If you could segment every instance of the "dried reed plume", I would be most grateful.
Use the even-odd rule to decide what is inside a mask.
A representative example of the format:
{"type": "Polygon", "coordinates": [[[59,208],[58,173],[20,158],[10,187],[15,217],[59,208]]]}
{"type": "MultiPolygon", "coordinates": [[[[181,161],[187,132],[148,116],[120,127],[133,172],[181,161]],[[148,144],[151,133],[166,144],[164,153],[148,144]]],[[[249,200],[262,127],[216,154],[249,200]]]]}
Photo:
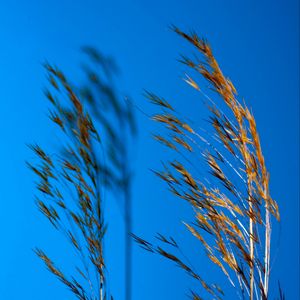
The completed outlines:
{"type": "MultiPolygon", "coordinates": [[[[164,170],[154,172],[166,183],[173,194],[189,203],[194,212],[194,221],[190,224],[184,223],[190,233],[200,241],[210,261],[217,265],[227,278],[230,284],[239,288],[239,297],[253,299],[267,299],[270,273],[271,231],[271,215],[279,221],[279,211],[276,203],[271,197],[269,191],[269,176],[266,166],[254,117],[246,105],[238,101],[236,90],[231,81],[224,76],[207,42],[194,34],[187,34],[174,27],[175,32],[189,42],[200,54],[203,60],[183,57],[181,62],[200,75],[209,83],[210,87],[217,95],[219,99],[214,101],[204,93],[195,80],[188,76],[184,80],[201,94],[210,112],[209,122],[212,127],[212,132],[200,134],[190,121],[183,117],[165,100],[152,93],[146,93],[150,101],[161,108],[161,113],[155,115],[151,118],[165,127],[166,133],[155,135],[155,139],[178,154],[183,158],[183,162],[176,160],[164,163],[164,170]],[[204,160],[207,165],[210,175],[210,180],[198,173],[188,165],[191,161],[189,157],[193,159],[193,167],[204,160]]],[[[157,253],[174,262],[200,283],[201,287],[215,299],[223,298],[223,292],[217,284],[208,284],[185,259],[175,255],[134,235],[137,242],[146,250],[157,253]]],[[[159,240],[175,250],[180,250],[178,244],[174,239],[158,235],[159,240]]],[[[191,295],[194,300],[202,299],[194,290],[191,295]]]]}
{"type": "Polygon", "coordinates": [[[42,196],[36,198],[38,208],[47,218],[55,228],[63,233],[70,242],[77,256],[75,263],[76,275],[69,276],[62,272],[42,250],[36,248],[36,254],[42,259],[49,270],[81,300],[112,299],[107,287],[107,272],[103,247],[104,239],[106,232],[106,224],[103,205],[104,190],[109,188],[114,191],[123,194],[126,237],[126,258],[127,267],[125,277],[126,285],[126,299],[130,300],[131,282],[131,242],[128,234],[131,230],[130,168],[126,144],[126,136],[135,133],[134,121],[130,106],[118,99],[114,92],[112,81],[111,61],[105,60],[98,52],[91,48],[83,49],[103,72],[99,74],[86,65],[84,69],[90,82],[82,88],[72,86],[60,70],[48,64],[45,65],[51,89],[45,91],[46,96],[51,103],[53,107],[49,114],[50,119],[59,127],[63,141],[59,153],[49,154],[37,145],[30,146],[37,156],[39,161],[37,165],[27,164],[39,178],[37,188],[42,196]],[[99,134],[97,128],[101,131],[101,139],[99,134]],[[117,126],[113,123],[118,119],[117,126]]]}

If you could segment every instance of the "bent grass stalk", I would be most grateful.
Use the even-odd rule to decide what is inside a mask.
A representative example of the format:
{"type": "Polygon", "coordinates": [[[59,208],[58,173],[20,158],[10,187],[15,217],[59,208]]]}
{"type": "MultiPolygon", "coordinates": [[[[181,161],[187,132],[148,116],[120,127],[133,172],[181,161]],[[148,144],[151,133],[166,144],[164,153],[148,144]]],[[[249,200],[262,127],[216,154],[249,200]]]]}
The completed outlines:
{"type": "Polygon", "coordinates": [[[89,81],[88,85],[79,88],[70,84],[62,72],[48,64],[45,65],[52,90],[46,89],[45,94],[53,107],[49,114],[51,121],[58,125],[63,142],[59,147],[59,152],[50,155],[39,146],[35,145],[30,146],[40,161],[35,165],[28,163],[29,168],[39,177],[37,188],[43,197],[37,199],[37,205],[40,210],[57,230],[61,231],[68,239],[77,255],[75,261],[75,274],[69,277],[54,265],[51,259],[41,249],[36,249],[36,254],[43,260],[49,271],[68,287],[77,298],[83,300],[104,300],[111,296],[108,292],[106,276],[107,277],[103,246],[106,228],[103,204],[104,189],[124,195],[125,235],[125,256],[126,272],[124,277],[126,293],[126,300],[131,300],[131,243],[129,233],[131,229],[131,199],[130,194],[131,184],[130,177],[131,173],[126,138],[135,133],[134,121],[130,106],[115,95],[111,79],[112,75],[111,62],[107,60],[92,48],[83,48],[98,68],[102,68],[102,77],[89,67],[85,66],[85,72],[89,81]],[[97,129],[101,130],[101,140],[97,129]]]}
{"type": "Polygon", "coordinates": [[[41,249],[36,249],[36,253],[44,262],[48,269],[52,273],[64,284],[68,287],[77,298],[82,300],[91,299],[98,299],[103,300],[106,293],[105,288],[105,265],[103,253],[103,240],[106,230],[103,213],[101,193],[101,186],[99,180],[99,170],[95,159],[96,145],[100,143],[100,138],[86,109],[61,71],[46,63],[49,80],[55,92],[68,100],[64,104],[58,97],[48,90],[44,91],[47,97],[54,107],[49,116],[52,121],[58,125],[66,139],[62,153],[54,155],[47,154],[39,145],[32,145],[31,148],[35,153],[41,163],[35,165],[27,164],[38,177],[40,181],[37,185],[37,189],[41,192],[43,198],[37,198],[37,205],[40,210],[57,230],[61,231],[69,240],[78,258],[75,265],[76,275],[69,277],[57,268],[50,258],[41,249]]]}
{"type": "MultiPolygon", "coordinates": [[[[190,43],[200,53],[201,58],[192,59],[182,56],[181,62],[194,71],[209,83],[210,88],[219,98],[214,101],[202,90],[196,80],[187,75],[185,81],[199,92],[210,112],[209,122],[212,127],[212,131],[207,133],[207,137],[199,133],[196,127],[187,118],[176,112],[172,105],[164,99],[150,92],[146,93],[147,98],[154,104],[159,106],[162,111],[151,118],[165,127],[165,133],[154,135],[155,139],[182,157],[184,162],[176,160],[165,162],[163,171],[155,171],[156,175],[166,183],[173,194],[189,203],[194,212],[194,222],[190,224],[184,222],[189,232],[200,241],[210,261],[217,265],[232,285],[239,288],[239,294],[243,299],[247,294],[250,299],[267,299],[270,273],[271,229],[271,214],[279,221],[279,213],[277,204],[271,197],[269,191],[269,178],[261,148],[260,141],[254,117],[246,105],[238,102],[236,89],[230,80],[224,76],[207,42],[199,37],[194,33],[188,34],[174,27],[175,32],[190,43]],[[192,158],[195,166],[199,163],[199,157],[206,162],[211,179],[197,176],[185,163],[190,162],[192,158]],[[264,236],[264,240],[259,236],[264,236]]],[[[215,299],[220,299],[225,295],[219,285],[206,283],[186,258],[181,251],[176,255],[146,241],[134,235],[135,240],[145,249],[151,252],[156,253],[174,262],[200,283],[203,289],[202,293],[207,292],[215,299]]],[[[160,235],[159,240],[177,252],[180,248],[174,238],[167,238],[160,235]]],[[[191,291],[193,300],[201,299],[197,291],[191,291]]]]}

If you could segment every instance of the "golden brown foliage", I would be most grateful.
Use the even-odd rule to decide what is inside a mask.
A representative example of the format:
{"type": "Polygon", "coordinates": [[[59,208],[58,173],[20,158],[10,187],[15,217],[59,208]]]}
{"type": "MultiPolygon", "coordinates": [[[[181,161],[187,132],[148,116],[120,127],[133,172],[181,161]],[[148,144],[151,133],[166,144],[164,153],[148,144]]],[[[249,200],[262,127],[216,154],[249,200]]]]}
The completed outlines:
{"type": "MultiPolygon", "coordinates": [[[[209,122],[212,126],[213,132],[207,137],[200,135],[194,127],[185,118],[180,116],[168,102],[151,93],[146,94],[150,101],[161,107],[162,112],[154,115],[151,119],[165,126],[167,132],[166,136],[171,136],[173,140],[168,140],[161,134],[154,137],[172,150],[182,154],[183,159],[192,154],[194,165],[202,157],[207,164],[211,179],[207,179],[194,173],[190,167],[178,161],[172,161],[164,164],[164,171],[154,172],[168,184],[169,188],[174,195],[187,201],[193,209],[195,218],[192,224],[185,223],[187,228],[201,243],[208,257],[225,275],[233,286],[239,285],[242,296],[248,295],[250,299],[266,299],[268,295],[268,284],[270,273],[270,266],[271,214],[279,221],[279,213],[277,204],[271,197],[269,191],[269,177],[263,156],[255,120],[253,115],[245,104],[241,104],[237,98],[237,92],[231,81],[224,76],[216,60],[208,43],[194,34],[186,34],[177,28],[173,28],[176,33],[193,45],[204,60],[183,57],[182,62],[210,83],[210,87],[219,97],[218,102],[214,101],[202,91],[195,79],[187,76],[186,82],[200,93],[206,100],[206,104],[211,114],[209,122]]],[[[176,257],[158,248],[151,246],[151,250],[158,253],[175,262],[195,278],[201,278],[176,257]]],[[[220,294],[218,290],[205,283],[201,280],[202,286],[215,297],[220,294]]],[[[149,249],[149,245],[138,240],[145,247],[149,249]]],[[[193,299],[201,299],[194,292],[193,299]]]]}
{"type": "Polygon", "coordinates": [[[36,253],[44,262],[50,272],[60,279],[73,293],[76,297],[82,300],[102,300],[110,298],[107,287],[107,272],[103,247],[104,238],[106,233],[106,227],[103,204],[104,189],[118,193],[118,201],[124,201],[122,214],[124,215],[126,243],[125,252],[126,272],[124,278],[127,288],[126,299],[130,300],[131,282],[131,243],[129,233],[131,229],[131,206],[130,187],[131,172],[126,141],[128,137],[135,134],[135,124],[130,105],[116,97],[111,80],[112,70],[111,61],[100,57],[100,53],[93,49],[87,47],[83,49],[102,72],[102,76],[89,67],[85,66],[85,72],[88,78],[88,83],[83,87],[71,85],[64,74],[58,69],[48,64],[45,65],[51,89],[46,89],[45,94],[53,108],[49,113],[49,119],[59,127],[58,135],[62,140],[55,154],[48,154],[38,145],[29,146],[38,157],[38,164],[34,165],[28,163],[29,168],[38,176],[39,180],[36,187],[43,197],[36,197],[36,202],[39,209],[57,230],[61,231],[69,241],[76,254],[75,267],[76,275],[68,276],[58,269],[46,254],[41,250],[37,248],[36,253]],[[97,128],[101,130],[101,141],[97,128]]]}

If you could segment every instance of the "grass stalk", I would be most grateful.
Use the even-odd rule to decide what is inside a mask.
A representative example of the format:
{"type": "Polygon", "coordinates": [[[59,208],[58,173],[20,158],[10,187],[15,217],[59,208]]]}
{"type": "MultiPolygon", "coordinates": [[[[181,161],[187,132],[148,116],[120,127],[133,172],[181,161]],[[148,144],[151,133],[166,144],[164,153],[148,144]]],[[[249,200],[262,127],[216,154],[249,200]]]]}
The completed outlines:
{"type": "MultiPolygon", "coordinates": [[[[201,58],[197,57],[192,59],[182,55],[181,62],[209,83],[209,87],[221,101],[216,105],[202,90],[197,82],[188,74],[184,80],[204,97],[204,102],[210,112],[208,121],[212,126],[212,131],[206,132],[206,138],[199,134],[194,123],[181,112],[177,112],[171,104],[164,99],[148,91],[146,97],[154,104],[161,108],[161,112],[152,116],[153,120],[161,124],[164,128],[159,134],[154,135],[155,139],[176,154],[176,158],[170,161],[164,162],[162,171],[155,171],[156,175],[167,184],[173,195],[189,203],[194,214],[194,219],[192,223],[184,222],[189,232],[200,241],[209,260],[219,267],[231,285],[240,287],[240,297],[245,298],[246,294],[250,300],[267,299],[270,274],[271,228],[271,215],[279,221],[279,212],[277,204],[270,196],[268,188],[269,179],[262,151],[254,117],[244,102],[239,102],[236,89],[230,80],[224,76],[218,63],[207,41],[198,37],[195,33],[188,34],[177,28],[173,28],[175,32],[186,40],[201,54],[201,58]],[[194,162],[197,171],[197,164],[202,163],[198,157],[202,157],[207,165],[210,176],[209,180],[200,173],[196,174],[190,167],[190,162],[194,162]],[[259,243],[264,249],[263,254],[257,251],[259,243]],[[198,137],[201,143],[196,142],[193,137],[198,137]],[[186,158],[183,163],[178,158],[186,158]],[[264,243],[260,237],[264,235],[264,243]],[[188,167],[184,164],[189,161],[188,167]],[[237,276],[233,279],[232,274],[237,276]]],[[[221,289],[215,283],[209,284],[189,265],[184,262],[181,253],[175,254],[179,247],[175,239],[169,239],[160,235],[159,239],[166,246],[172,246],[174,251],[170,252],[159,246],[154,246],[142,239],[135,237],[136,241],[145,249],[158,254],[174,262],[200,283],[200,287],[214,299],[221,299],[223,294],[221,289]]],[[[192,299],[201,299],[194,290],[192,294],[192,299]]]]}

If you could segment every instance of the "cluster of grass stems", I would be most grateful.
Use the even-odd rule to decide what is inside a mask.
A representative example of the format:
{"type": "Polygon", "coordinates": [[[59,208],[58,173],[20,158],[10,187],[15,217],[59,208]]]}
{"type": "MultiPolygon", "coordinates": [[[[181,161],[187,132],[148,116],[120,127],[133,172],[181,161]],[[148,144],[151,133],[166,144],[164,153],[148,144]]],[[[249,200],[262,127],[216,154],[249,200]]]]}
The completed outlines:
{"type": "MultiPolygon", "coordinates": [[[[230,283],[238,292],[237,297],[251,299],[267,299],[269,291],[271,241],[271,215],[279,221],[279,211],[276,203],[271,197],[269,191],[269,175],[266,167],[254,116],[244,103],[238,102],[236,89],[231,81],[223,75],[208,43],[193,33],[187,34],[175,27],[174,31],[192,45],[199,53],[193,59],[183,56],[181,62],[187,66],[208,83],[217,100],[213,100],[192,77],[186,75],[185,81],[196,90],[210,112],[209,121],[212,130],[205,132],[199,132],[198,128],[193,126],[188,118],[175,111],[171,104],[164,99],[152,93],[147,92],[147,96],[150,101],[161,108],[161,112],[152,116],[153,120],[161,124],[166,129],[153,137],[183,159],[163,162],[163,171],[155,171],[156,175],[164,181],[173,195],[188,202],[194,213],[194,222],[184,222],[187,229],[201,244],[211,262],[219,267],[230,283]],[[207,176],[196,167],[202,165],[203,160],[207,166],[207,176]]],[[[157,253],[177,264],[199,283],[201,287],[215,299],[220,299],[225,295],[219,285],[207,283],[188,261],[181,257],[152,244],[134,235],[137,242],[146,250],[157,253]]],[[[164,244],[180,250],[179,245],[175,240],[159,235],[158,239],[164,244]]],[[[200,295],[192,291],[193,300],[201,299],[200,295]]]]}
{"type": "MultiPolygon", "coordinates": [[[[184,80],[196,90],[210,112],[209,120],[211,131],[201,132],[184,116],[176,111],[170,103],[155,94],[147,92],[146,97],[162,110],[151,118],[165,128],[153,137],[180,156],[181,160],[174,159],[163,163],[163,170],[154,173],[167,184],[172,194],[188,203],[193,210],[194,222],[184,222],[187,229],[201,244],[209,260],[219,268],[242,299],[268,299],[269,291],[271,240],[271,217],[280,218],[276,202],[271,198],[269,190],[269,174],[266,167],[254,116],[246,104],[239,101],[235,87],[229,79],[224,76],[207,42],[193,33],[187,34],[174,27],[175,32],[192,45],[199,54],[193,60],[184,56],[180,61],[206,80],[217,99],[215,100],[202,90],[196,80],[188,75],[184,80]],[[207,166],[207,176],[197,171],[197,164],[201,165],[204,160],[207,166]]],[[[50,271],[56,276],[80,299],[102,300],[112,296],[107,293],[105,261],[103,247],[106,226],[103,205],[103,191],[108,187],[124,193],[124,206],[127,268],[126,299],[131,300],[130,268],[131,262],[131,240],[127,237],[131,230],[130,171],[125,137],[122,135],[126,126],[130,135],[134,135],[134,128],[130,109],[117,101],[112,89],[102,83],[94,72],[87,70],[92,85],[108,99],[99,106],[89,88],[78,94],[58,69],[46,64],[51,86],[60,95],[67,99],[66,106],[48,90],[45,94],[55,108],[50,114],[51,120],[58,125],[68,141],[59,154],[49,155],[37,145],[31,147],[41,161],[37,166],[28,165],[40,178],[37,188],[44,196],[43,200],[37,199],[37,205],[54,227],[65,234],[78,254],[82,267],[76,266],[78,277],[68,278],[41,249],[36,250],[37,255],[43,260],[50,271]],[[106,106],[110,107],[113,117],[106,118],[106,106]],[[109,144],[109,151],[102,149],[109,144]],[[102,130],[100,135],[95,124],[102,130]]],[[[212,299],[222,299],[225,293],[217,283],[210,284],[185,260],[174,253],[181,250],[176,240],[159,234],[157,237],[163,245],[171,247],[174,251],[168,251],[162,246],[157,246],[133,234],[133,238],[145,249],[173,261],[199,283],[199,291],[190,291],[194,300],[202,299],[200,295],[208,293],[212,299]]],[[[103,61],[90,48],[89,53],[98,63],[103,61]]]]}
{"type": "Polygon", "coordinates": [[[46,98],[50,101],[52,108],[49,112],[49,117],[60,129],[59,135],[63,141],[53,153],[49,154],[38,145],[30,146],[38,158],[38,162],[34,164],[28,163],[29,168],[40,178],[36,186],[40,196],[36,197],[36,202],[39,209],[57,230],[61,231],[70,242],[76,253],[75,266],[76,275],[70,277],[60,270],[41,249],[36,249],[36,253],[44,262],[49,270],[81,300],[98,300],[113,299],[107,286],[107,278],[108,274],[105,262],[104,247],[104,239],[107,227],[105,219],[104,201],[107,197],[107,191],[117,194],[117,201],[124,219],[125,245],[125,271],[124,278],[126,287],[126,299],[131,300],[131,243],[130,232],[132,231],[131,212],[131,170],[127,143],[136,133],[134,117],[129,103],[118,98],[113,82],[113,78],[116,68],[112,60],[102,55],[93,48],[85,47],[84,52],[89,56],[91,63],[83,66],[84,72],[87,76],[88,81],[85,85],[79,86],[70,84],[64,74],[57,68],[46,63],[45,67],[51,88],[45,91],[46,98]]]}

